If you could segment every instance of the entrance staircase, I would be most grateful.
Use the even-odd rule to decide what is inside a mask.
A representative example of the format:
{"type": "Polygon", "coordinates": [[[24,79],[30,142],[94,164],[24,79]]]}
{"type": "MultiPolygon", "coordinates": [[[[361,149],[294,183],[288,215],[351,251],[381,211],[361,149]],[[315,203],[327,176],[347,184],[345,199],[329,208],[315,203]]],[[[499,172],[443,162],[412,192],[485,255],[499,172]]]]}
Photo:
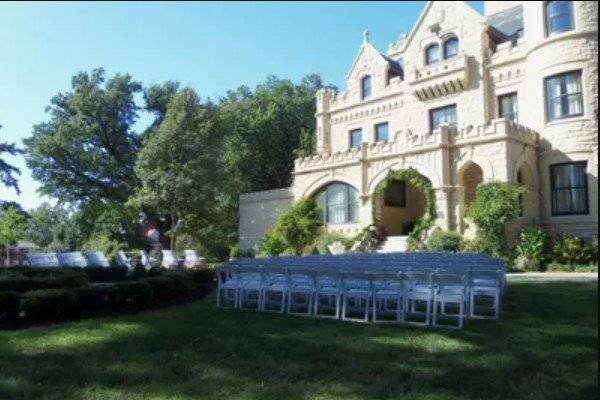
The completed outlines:
{"type": "Polygon", "coordinates": [[[407,248],[407,244],[408,236],[388,236],[386,241],[382,244],[378,252],[382,253],[399,252],[404,252],[407,248]]]}

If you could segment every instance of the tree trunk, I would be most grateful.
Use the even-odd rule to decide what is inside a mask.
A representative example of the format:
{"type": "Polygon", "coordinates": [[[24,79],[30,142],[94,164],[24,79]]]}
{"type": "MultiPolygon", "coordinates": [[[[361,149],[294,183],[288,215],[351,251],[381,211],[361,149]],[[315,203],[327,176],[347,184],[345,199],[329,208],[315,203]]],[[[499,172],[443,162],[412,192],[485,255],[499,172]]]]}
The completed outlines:
{"type": "Polygon", "coordinates": [[[171,212],[171,227],[170,248],[173,252],[175,250],[176,238],[176,232],[177,216],[175,212],[171,212]]]}

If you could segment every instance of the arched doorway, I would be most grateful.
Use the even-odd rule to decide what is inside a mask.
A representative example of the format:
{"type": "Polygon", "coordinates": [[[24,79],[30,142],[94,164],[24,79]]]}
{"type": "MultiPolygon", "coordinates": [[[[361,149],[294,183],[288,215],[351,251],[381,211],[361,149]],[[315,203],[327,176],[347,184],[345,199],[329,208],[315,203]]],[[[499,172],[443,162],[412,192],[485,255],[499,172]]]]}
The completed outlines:
{"type": "Polygon", "coordinates": [[[466,219],[466,215],[468,207],[473,201],[475,199],[477,186],[483,182],[483,170],[477,163],[470,163],[465,167],[464,167],[460,176],[460,185],[462,188],[461,211],[461,230],[465,235],[469,237],[474,235],[475,231],[473,224],[469,224],[466,219]]]}
{"type": "Polygon", "coordinates": [[[375,222],[382,226],[389,236],[406,236],[415,231],[415,227],[419,226],[419,231],[426,229],[433,220],[435,206],[431,181],[413,168],[389,171],[385,179],[376,186],[373,192],[373,209],[375,222]]]}

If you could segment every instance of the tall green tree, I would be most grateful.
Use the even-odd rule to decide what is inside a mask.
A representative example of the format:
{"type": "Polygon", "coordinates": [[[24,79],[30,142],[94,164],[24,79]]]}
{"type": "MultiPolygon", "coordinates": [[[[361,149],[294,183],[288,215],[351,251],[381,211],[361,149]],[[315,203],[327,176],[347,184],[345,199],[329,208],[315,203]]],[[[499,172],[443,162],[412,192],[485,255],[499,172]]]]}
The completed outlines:
{"type": "Polygon", "coordinates": [[[60,200],[75,203],[97,200],[108,202],[125,201],[139,183],[134,171],[135,157],[140,145],[140,139],[132,129],[137,117],[138,107],[135,103],[134,96],[141,91],[141,84],[132,80],[131,76],[118,74],[106,81],[104,69],[95,69],[91,73],[81,72],[72,78],[71,91],[53,96],[47,111],[50,117],[48,121],[34,126],[33,135],[24,141],[27,148],[27,164],[32,171],[33,177],[41,183],[40,191],[60,200]]]}
{"type": "Polygon", "coordinates": [[[219,162],[220,156],[219,151],[220,137],[214,128],[213,119],[215,111],[211,104],[201,104],[199,97],[192,89],[186,88],[173,96],[169,103],[163,120],[154,133],[147,137],[137,159],[135,171],[142,183],[129,203],[147,208],[159,215],[165,216],[169,221],[170,229],[168,233],[171,238],[171,248],[175,248],[177,234],[195,231],[199,228],[210,226],[215,223],[213,209],[219,190],[221,179],[219,162]]]}
{"type": "Polygon", "coordinates": [[[67,210],[59,206],[53,206],[45,202],[36,208],[30,211],[30,217],[28,221],[26,232],[26,239],[30,241],[40,248],[43,249],[47,248],[51,243],[55,242],[59,232],[60,227],[68,221],[69,217],[67,210]]]}
{"type": "MultiPolygon", "coordinates": [[[[14,175],[20,175],[20,170],[7,162],[1,158],[0,159],[0,183],[7,187],[12,187],[20,195],[20,191],[17,179],[14,175]]],[[[17,146],[13,143],[2,142],[4,143],[0,143],[0,156],[4,153],[11,155],[15,155],[22,154],[23,150],[16,147],[17,146]]],[[[0,125],[0,129],[3,127],[0,125]]]]}
{"type": "Polygon", "coordinates": [[[147,134],[155,131],[162,122],[166,114],[169,102],[170,102],[174,95],[178,93],[180,89],[180,83],[175,81],[166,81],[165,83],[153,85],[145,89],[144,92],[145,110],[153,114],[154,120],[146,130],[144,134],[147,134]]]}
{"type": "Polygon", "coordinates": [[[9,207],[4,209],[0,209],[0,246],[6,246],[6,253],[8,262],[7,265],[10,265],[10,253],[9,246],[24,238],[26,234],[27,220],[23,213],[14,207],[9,207]]]}

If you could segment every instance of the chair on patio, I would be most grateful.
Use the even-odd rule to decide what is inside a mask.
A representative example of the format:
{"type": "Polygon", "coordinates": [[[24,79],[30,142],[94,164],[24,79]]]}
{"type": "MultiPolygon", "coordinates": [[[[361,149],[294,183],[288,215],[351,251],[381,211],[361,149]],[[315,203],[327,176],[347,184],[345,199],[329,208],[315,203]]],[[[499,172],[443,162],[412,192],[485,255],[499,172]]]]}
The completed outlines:
{"type": "Polygon", "coordinates": [[[59,253],[57,256],[61,267],[77,267],[82,268],[88,266],[88,262],[81,252],[66,252],[64,253],[59,253]]]}
{"type": "Polygon", "coordinates": [[[184,265],[189,268],[204,266],[206,265],[206,261],[204,257],[199,257],[194,249],[188,249],[184,251],[185,258],[184,261],[184,265]]]}
{"type": "Polygon", "coordinates": [[[162,267],[169,268],[175,268],[179,266],[179,262],[172,250],[162,250],[162,264],[161,262],[162,267]]]}
{"type": "Polygon", "coordinates": [[[88,267],[104,267],[102,268],[110,267],[110,264],[103,252],[99,251],[93,251],[89,252],[83,253],[88,263],[88,267]]]}
{"type": "Polygon", "coordinates": [[[118,266],[122,267],[131,268],[131,260],[122,249],[116,252],[116,262],[118,266]]]}

